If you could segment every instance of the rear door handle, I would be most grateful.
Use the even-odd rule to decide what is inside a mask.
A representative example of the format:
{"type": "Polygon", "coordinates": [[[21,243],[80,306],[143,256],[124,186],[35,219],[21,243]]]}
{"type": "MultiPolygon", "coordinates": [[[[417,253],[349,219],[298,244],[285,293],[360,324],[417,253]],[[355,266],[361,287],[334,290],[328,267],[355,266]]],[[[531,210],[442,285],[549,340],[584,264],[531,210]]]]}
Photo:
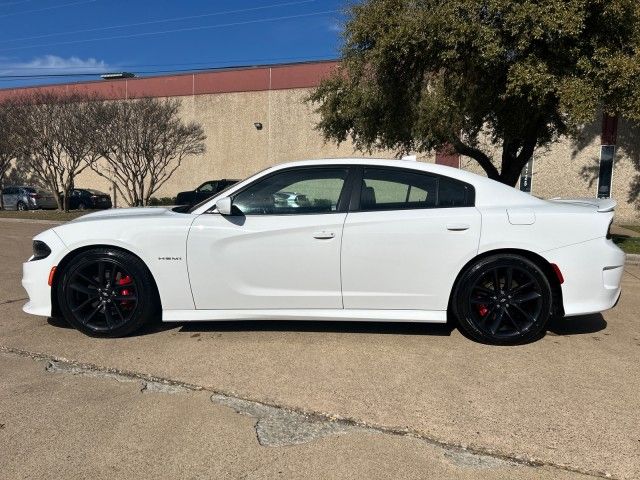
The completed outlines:
{"type": "Polygon", "coordinates": [[[466,230],[470,228],[470,224],[455,223],[457,224],[448,224],[447,223],[446,228],[451,231],[462,231],[466,230]]]}
{"type": "Polygon", "coordinates": [[[320,232],[315,232],[313,235],[314,238],[319,239],[331,239],[335,237],[335,233],[334,232],[326,231],[318,231],[320,232]]]}

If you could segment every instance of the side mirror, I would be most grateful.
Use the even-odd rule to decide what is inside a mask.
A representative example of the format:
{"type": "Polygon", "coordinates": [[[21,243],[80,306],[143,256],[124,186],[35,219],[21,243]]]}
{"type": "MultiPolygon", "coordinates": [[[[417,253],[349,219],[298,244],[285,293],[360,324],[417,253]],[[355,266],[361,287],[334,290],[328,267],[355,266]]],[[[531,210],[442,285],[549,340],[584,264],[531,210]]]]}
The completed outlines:
{"type": "Polygon", "coordinates": [[[219,213],[223,215],[231,215],[232,209],[232,201],[231,197],[225,197],[218,200],[217,200],[215,205],[218,212],[219,213]]]}

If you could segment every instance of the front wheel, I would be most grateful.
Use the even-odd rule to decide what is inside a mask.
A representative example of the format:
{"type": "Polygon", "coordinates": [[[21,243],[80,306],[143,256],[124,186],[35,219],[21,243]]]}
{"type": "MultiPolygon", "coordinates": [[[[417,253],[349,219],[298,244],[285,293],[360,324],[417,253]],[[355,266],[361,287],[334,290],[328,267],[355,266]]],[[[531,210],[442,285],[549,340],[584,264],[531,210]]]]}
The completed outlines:
{"type": "Polygon", "coordinates": [[[28,206],[23,202],[19,201],[21,202],[18,202],[16,207],[17,211],[26,211],[28,210],[28,206]]]}
{"type": "Polygon", "coordinates": [[[552,303],[552,294],[549,282],[543,271],[534,263],[526,258],[512,254],[488,256],[471,265],[463,274],[457,284],[452,301],[452,305],[460,326],[473,339],[485,343],[501,345],[509,345],[526,343],[537,338],[545,328],[551,315],[552,303]]]}
{"type": "Polygon", "coordinates": [[[84,252],[73,258],[63,271],[57,283],[57,295],[60,308],[65,319],[80,331],[91,336],[112,337],[125,336],[137,330],[154,317],[159,307],[151,274],[141,260],[125,251],[106,249],[94,249],[84,252]]]}

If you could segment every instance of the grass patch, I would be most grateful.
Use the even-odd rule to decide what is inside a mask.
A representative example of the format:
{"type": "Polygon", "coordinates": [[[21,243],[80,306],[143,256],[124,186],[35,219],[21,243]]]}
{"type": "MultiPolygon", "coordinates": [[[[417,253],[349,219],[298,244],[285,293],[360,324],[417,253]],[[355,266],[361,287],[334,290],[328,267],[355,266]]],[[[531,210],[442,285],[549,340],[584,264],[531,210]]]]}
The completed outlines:
{"type": "Polygon", "coordinates": [[[634,254],[640,254],[640,237],[631,237],[624,235],[613,235],[612,238],[615,244],[622,249],[625,253],[634,254]]]}
{"type": "Polygon", "coordinates": [[[20,211],[10,211],[0,210],[0,219],[5,218],[39,220],[61,221],[62,222],[69,221],[86,214],[91,212],[89,211],[74,211],[66,212],[55,210],[42,210],[20,211]]]}

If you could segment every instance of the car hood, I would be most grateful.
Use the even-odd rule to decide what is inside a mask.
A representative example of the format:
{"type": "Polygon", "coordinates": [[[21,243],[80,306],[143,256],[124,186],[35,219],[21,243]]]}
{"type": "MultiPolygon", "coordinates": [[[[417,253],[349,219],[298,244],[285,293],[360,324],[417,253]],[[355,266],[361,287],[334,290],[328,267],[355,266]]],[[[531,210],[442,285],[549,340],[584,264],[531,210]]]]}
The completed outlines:
{"type": "Polygon", "coordinates": [[[71,221],[70,223],[75,223],[99,220],[120,219],[136,219],[154,217],[161,217],[175,214],[170,208],[162,207],[137,207],[135,208],[113,209],[96,212],[81,216],[71,221]]]}

